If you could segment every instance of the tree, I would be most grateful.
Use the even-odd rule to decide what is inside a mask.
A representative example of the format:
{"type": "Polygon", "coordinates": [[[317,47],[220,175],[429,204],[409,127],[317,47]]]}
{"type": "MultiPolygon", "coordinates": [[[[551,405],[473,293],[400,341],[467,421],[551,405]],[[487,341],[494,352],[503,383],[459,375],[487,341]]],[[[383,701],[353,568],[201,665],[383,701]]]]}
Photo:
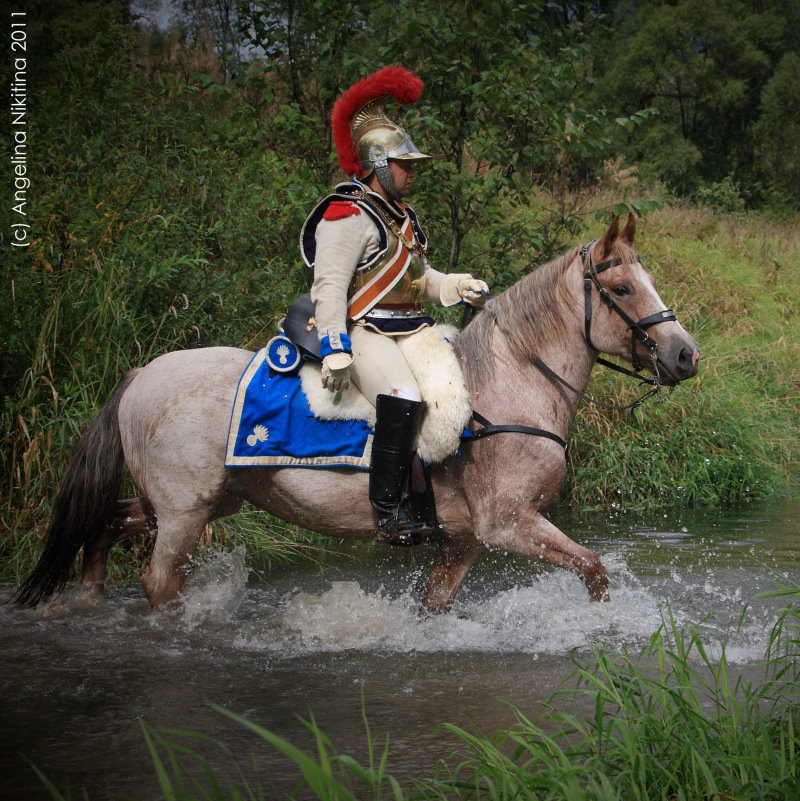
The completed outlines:
{"type": "Polygon", "coordinates": [[[761,116],[755,127],[757,169],[771,200],[778,203],[791,205],[796,209],[800,204],[800,55],[791,51],[785,55],[761,95],[761,116]]]}
{"type": "Polygon", "coordinates": [[[504,246],[527,241],[540,253],[553,245],[544,241],[541,230],[515,227],[507,218],[509,205],[524,203],[534,183],[557,181],[567,151],[578,153],[599,143],[599,116],[576,105],[577,92],[586,76],[587,36],[579,21],[560,28],[550,26],[545,2],[521,3],[505,1],[474,3],[452,0],[423,5],[403,0],[395,19],[403,19],[403,25],[393,24],[388,16],[377,22],[385,32],[385,60],[411,60],[428,87],[415,125],[428,149],[441,157],[431,169],[436,178],[423,182],[428,207],[440,209],[436,222],[449,240],[448,267],[454,270],[461,260],[464,241],[477,224],[490,224],[492,232],[491,250],[495,258],[504,246]]]}
{"type": "Polygon", "coordinates": [[[626,115],[650,106],[659,109],[659,118],[627,138],[624,144],[631,162],[642,163],[680,192],[690,192],[701,182],[717,182],[730,175],[744,185],[750,184],[753,162],[752,128],[758,118],[760,96],[787,47],[796,47],[797,9],[787,0],[779,0],[766,6],[753,0],[636,0],[614,4],[613,20],[619,36],[607,43],[598,61],[598,99],[609,104],[615,100],[626,115]]]}
{"type": "Polygon", "coordinates": [[[370,59],[374,53],[374,41],[364,27],[371,3],[366,0],[242,0],[239,5],[242,38],[252,54],[250,80],[269,101],[270,124],[273,148],[288,147],[307,164],[321,188],[329,185],[334,165],[330,121],[330,114],[334,101],[354,76],[360,77],[370,70],[370,59]]]}
{"type": "MultiPolygon", "coordinates": [[[[533,184],[558,180],[569,157],[602,150],[604,112],[588,111],[578,103],[578,91],[587,77],[589,31],[582,22],[555,15],[545,1],[398,0],[390,5],[354,0],[250,0],[240,6],[248,43],[263,57],[264,89],[274,99],[273,120],[286,121],[285,144],[302,151],[316,178],[335,177],[328,118],[332,104],[347,86],[385,64],[398,63],[419,74],[427,84],[422,100],[404,115],[418,145],[439,156],[433,165],[427,165],[414,197],[437,241],[449,242],[443,261],[448,269],[471,266],[489,250],[499,259],[504,249],[529,245],[537,255],[548,255],[569,219],[562,213],[556,226],[519,225],[509,218],[509,207],[526,202],[533,184]],[[465,243],[478,224],[491,224],[491,241],[466,254],[465,243]]],[[[402,116],[404,109],[390,109],[395,116],[402,116]]]]}

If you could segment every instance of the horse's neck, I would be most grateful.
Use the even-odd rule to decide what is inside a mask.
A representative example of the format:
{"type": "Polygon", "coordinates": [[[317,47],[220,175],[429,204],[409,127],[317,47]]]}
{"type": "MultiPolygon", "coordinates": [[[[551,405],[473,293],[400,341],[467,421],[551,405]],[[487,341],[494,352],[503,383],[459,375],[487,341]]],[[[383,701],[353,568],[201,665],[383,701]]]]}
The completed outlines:
{"type": "Polygon", "coordinates": [[[567,335],[545,341],[530,343],[530,355],[522,361],[513,355],[505,338],[499,330],[495,330],[493,347],[494,365],[491,378],[477,394],[474,406],[494,423],[519,423],[545,428],[566,438],[574,420],[580,397],[546,374],[535,364],[532,357],[536,356],[563,379],[581,393],[586,387],[597,355],[586,344],[582,329],[577,325],[567,335]]]}

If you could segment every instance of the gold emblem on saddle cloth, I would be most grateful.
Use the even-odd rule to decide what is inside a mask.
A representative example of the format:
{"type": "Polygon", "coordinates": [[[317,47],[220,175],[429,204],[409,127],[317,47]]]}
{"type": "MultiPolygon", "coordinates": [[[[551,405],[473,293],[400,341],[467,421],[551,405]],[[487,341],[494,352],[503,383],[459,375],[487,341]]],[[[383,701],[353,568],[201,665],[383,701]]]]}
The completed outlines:
{"type": "Polygon", "coordinates": [[[378,303],[395,304],[413,304],[419,302],[423,293],[425,282],[425,271],[424,252],[417,240],[411,219],[407,216],[400,227],[394,220],[384,218],[387,224],[387,248],[384,258],[377,264],[365,270],[356,272],[353,283],[353,292],[348,304],[348,318],[355,320],[359,319],[378,303]]]}

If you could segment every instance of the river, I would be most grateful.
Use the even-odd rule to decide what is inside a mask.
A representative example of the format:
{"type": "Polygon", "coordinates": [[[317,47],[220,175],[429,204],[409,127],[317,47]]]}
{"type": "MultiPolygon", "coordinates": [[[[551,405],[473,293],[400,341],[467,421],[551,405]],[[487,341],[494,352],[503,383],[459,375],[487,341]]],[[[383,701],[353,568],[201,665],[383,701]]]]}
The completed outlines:
{"type": "MultiPolygon", "coordinates": [[[[436,760],[449,756],[456,742],[436,732],[437,723],[450,722],[488,733],[514,722],[510,703],[534,718],[544,701],[572,671],[571,653],[583,654],[592,646],[643,648],[669,608],[679,626],[702,624],[710,643],[726,641],[727,658],[745,671],[762,659],[779,602],[750,600],[779,581],[800,582],[800,502],[751,505],[739,510],[676,510],[669,513],[559,514],[555,521],[574,539],[600,553],[610,573],[610,603],[591,605],[577,577],[488,550],[470,571],[450,615],[422,618],[417,611],[433,548],[394,549],[369,543],[336,545],[338,555],[264,573],[250,570],[243,549],[211,556],[193,575],[181,608],[153,613],[139,587],[112,587],[101,607],[87,608],[68,598],[63,609],[48,615],[0,604],[0,798],[31,801],[52,798],[32,769],[33,764],[63,792],[95,801],[112,797],[155,798],[160,792],[139,720],[160,729],[192,730],[223,741],[234,753],[238,766],[215,747],[178,737],[179,742],[200,747],[220,772],[240,771],[251,786],[261,785],[265,798],[282,798],[298,777],[286,759],[210,706],[217,703],[308,749],[313,741],[301,718],[313,717],[338,751],[366,761],[365,717],[379,751],[389,736],[389,770],[398,775],[431,776],[436,760]]],[[[0,601],[10,596],[9,587],[0,589],[0,601]]]]}

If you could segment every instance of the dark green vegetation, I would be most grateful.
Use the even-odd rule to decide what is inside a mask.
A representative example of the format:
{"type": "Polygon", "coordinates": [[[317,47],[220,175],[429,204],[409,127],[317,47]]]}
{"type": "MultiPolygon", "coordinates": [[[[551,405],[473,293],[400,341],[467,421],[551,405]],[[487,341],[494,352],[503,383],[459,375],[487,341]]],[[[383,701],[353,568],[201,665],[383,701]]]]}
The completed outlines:
{"type": "MultiPolygon", "coordinates": [[[[314,202],[338,177],[327,124],[331,105],[343,88],[381,64],[399,62],[422,75],[427,87],[422,102],[404,116],[418,146],[441,157],[421,171],[414,202],[427,226],[436,267],[474,271],[499,292],[535,265],[599,232],[616,206],[644,213],[637,242],[666,299],[704,348],[701,376],[661,406],[645,405],[632,425],[625,415],[583,407],[573,439],[564,496],[579,505],[623,506],[738,502],[792,489],[798,457],[798,203],[799,13],[795,3],[604,3],[599,5],[492,2],[244,2],[210,4],[181,31],[144,33],[126,19],[118,3],[43,2],[26,6],[26,218],[32,227],[29,247],[14,248],[4,214],[0,237],[4,251],[0,300],[0,385],[3,389],[0,554],[3,580],[14,581],[31,566],[61,471],[77,438],[125,372],[170,349],[226,344],[255,347],[265,342],[293,298],[309,286],[296,246],[300,225],[314,202]],[[260,54],[246,59],[236,41],[260,54]],[[214,40],[229,46],[220,59],[214,40]]],[[[607,400],[630,401],[636,389],[617,377],[598,377],[591,391],[607,400]]],[[[4,136],[0,150],[4,187],[11,187],[12,141],[4,136]]],[[[144,556],[139,542],[111,562],[119,571],[144,556]]],[[[216,529],[216,537],[250,536],[235,523],[216,529]]],[[[3,61],[2,87],[10,86],[14,65],[3,61]]]]}

